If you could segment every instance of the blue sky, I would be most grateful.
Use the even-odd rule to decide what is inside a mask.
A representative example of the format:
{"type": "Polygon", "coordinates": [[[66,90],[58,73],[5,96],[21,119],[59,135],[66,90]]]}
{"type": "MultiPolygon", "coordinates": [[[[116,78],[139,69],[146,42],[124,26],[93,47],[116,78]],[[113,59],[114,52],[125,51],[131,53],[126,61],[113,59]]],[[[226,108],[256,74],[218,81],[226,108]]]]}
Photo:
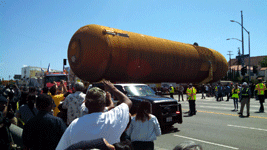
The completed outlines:
{"type": "MultiPolygon", "coordinates": [[[[38,1],[34,0],[5,0],[0,2],[0,78],[9,79],[9,74],[12,79],[15,74],[21,74],[21,68],[26,65],[42,67],[47,68],[49,63],[52,69],[62,70],[63,63],[63,59],[67,57],[67,51],[69,42],[72,36],[80,27],[90,24],[96,24],[157,37],[180,42],[193,44],[195,41],[201,46],[214,49],[219,52],[229,60],[229,50],[234,58],[237,54],[238,48],[242,43],[237,40],[225,40],[228,38],[236,38],[241,39],[241,26],[236,23],[230,22],[231,19],[241,23],[241,9],[243,12],[243,25],[250,32],[251,56],[258,56],[267,55],[267,0],[159,0],[75,0],[42,0],[38,1]]],[[[248,54],[248,35],[244,30],[244,47],[245,54],[248,54]]]]}

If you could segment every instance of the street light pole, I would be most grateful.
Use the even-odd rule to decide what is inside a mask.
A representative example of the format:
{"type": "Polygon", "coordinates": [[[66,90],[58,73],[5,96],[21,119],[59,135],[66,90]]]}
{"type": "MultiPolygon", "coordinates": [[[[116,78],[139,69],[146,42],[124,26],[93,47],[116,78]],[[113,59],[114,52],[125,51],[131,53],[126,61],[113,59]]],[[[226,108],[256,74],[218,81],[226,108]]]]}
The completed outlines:
{"type": "MultiPolygon", "coordinates": [[[[231,55],[234,55],[230,53],[232,52],[233,51],[229,51],[228,50],[229,54],[226,55],[229,55],[230,69],[230,76],[231,74],[230,79],[231,80],[232,80],[232,76],[231,65],[231,55]]],[[[229,76],[229,73],[228,74],[229,76]]]]}
{"type": "Polygon", "coordinates": [[[234,39],[239,41],[242,42],[242,40],[235,38],[229,38],[225,40],[229,40],[234,39]]]}
{"type": "MultiPolygon", "coordinates": [[[[243,31],[243,15],[241,10],[241,25],[242,39],[242,55],[244,55],[244,44],[243,31]]],[[[243,66],[244,64],[244,58],[243,60],[243,66]]]]}
{"type": "MultiPolygon", "coordinates": [[[[248,31],[244,28],[245,30],[248,34],[248,42],[249,56],[248,54],[249,58],[249,64],[248,62],[249,70],[248,72],[249,76],[249,82],[251,82],[251,74],[250,67],[251,69],[250,64],[250,32],[248,31]]],[[[231,40],[232,39],[237,40],[241,42],[242,42],[242,40],[235,38],[229,38],[225,40],[231,40]]],[[[228,52],[229,52],[229,51],[228,50],[228,52]]],[[[228,55],[229,55],[229,54],[228,53],[228,55]]]]}
{"type": "Polygon", "coordinates": [[[250,63],[250,32],[246,32],[248,33],[248,41],[249,55],[249,72],[248,70],[249,74],[249,82],[251,82],[251,72],[250,68],[251,70],[250,63]]]}
{"type": "MultiPolygon", "coordinates": [[[[244,28],[243,23],[243,15],[241,10],[241,24],[238,22],[234,20],[230,20],[231,22],[235,22],[239,24],[240,25],[241,25],[242,36],[242,40],[236,39],[237,38],[232,38],[230,39],[235,39],[241,41],[242,43],[242,55],[244,55],[244,47],[243,32],[243,28],[248,34],[248,42],[249,56],[249,62],[248,67],[249,65],[249,72],[248,70],[249,74],[249,82],[251,82],[250,66],[250,32],[245,29],[247,28],[244,28]]],[[[244,67],[244,57],[242,57],[242,67],[244,67]]],[[[227,40],[229,40],[228,38],[227,40]]]]}

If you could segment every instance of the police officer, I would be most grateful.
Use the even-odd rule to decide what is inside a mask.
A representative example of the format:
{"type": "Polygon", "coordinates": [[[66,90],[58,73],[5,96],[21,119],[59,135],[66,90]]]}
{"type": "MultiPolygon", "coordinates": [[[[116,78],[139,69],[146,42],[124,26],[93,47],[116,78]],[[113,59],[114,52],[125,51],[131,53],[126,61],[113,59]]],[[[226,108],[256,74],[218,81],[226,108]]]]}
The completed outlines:
{"type": "Polygon", "coordinates": [[[251,93],[250,88],[249,88],[247,83],[245,81],[242,85],[243,87],[241,91],[242,98],[241,101],[241,108],[239,113],[237,114],[240,114],[240,117],[243,117],[243,110],[245,105],[246,105],[247,111],[247,117],[251,116],[250,115],[249,111],[250,107],[250,101],[251,93]]]}
{"type": "Polygon", "coordinates": [[[216,84],[214,91],[215,91],[215,96],[217,102],[218,100],[218,86],[220,85],[216,84]]]}
{"type": "Polygon", "coordinates": [[[173,96],[174,92],[174,88],[171,84],[170,86],[170,90],[169,88],[170,96],[171,98],[175,98],[173,96]]]}
{"type": "Polygon", "coordinates": [[[189,85],[189,87],[187,91],[189,104],[190,113],[189,111],[189,116],[196,115],[195,100],[196,102],[196,95],[197,89],[196,91],[195,86],[194,88],[191,82],[189,85]]]}
{"type": "Polygon", "coordinates": [[[260,82],[256,85],[255,90],[256,91],[257,89],[257,93],[260,103],[260,107],[259,112],[264,112],[264,105],[263,104],[265,101],[264,90],[265,92],[266,88],[265,84],[263,84],[261,79],[257,80],[260,82]]]}

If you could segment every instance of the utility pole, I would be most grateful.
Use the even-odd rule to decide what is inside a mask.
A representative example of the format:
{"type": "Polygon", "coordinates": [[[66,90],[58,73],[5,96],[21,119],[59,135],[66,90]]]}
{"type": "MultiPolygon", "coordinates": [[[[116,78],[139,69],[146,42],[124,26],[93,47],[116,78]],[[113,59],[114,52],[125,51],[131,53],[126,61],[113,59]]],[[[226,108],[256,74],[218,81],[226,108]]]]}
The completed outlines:
{"type": "Polygon", "coordinates": [[[238,57],[241,59],[242,67],[243,69],[245,65],[244,63],[244,59],[245,57],[249,57],[249,63],[246,67],[248,66],[249,68],[249,73],[248,71],[249,77],[249,82],[251,81],[250,68],[250,32],[245,29],[243,25],[243,13],[241,10],[241,23],[238,22],[234,20],[230,20],[230,22],[235,22],[239,24],[240,26],[241,24],[241,32],[242,40],[241,40],[234,38],[232,39],[240,40],[238,41],[242,42],[242,55],[238,57]],[[244,43],[243,30],[245,30],[248,34],[248,45],[249,53],[248,55],[244,55],[244,43]]]}
{"type": "Polygon", "coordinates": [[[228,50],[229,54],[226,55],[229,55],[229,59],[230,67],[230,76],[231,74],[230,80],[232,80],[232,76],[231,65],[231,55],[234,55],[230,53],[232,52],[233,51],[229,51],[228,50]]]}
{"type": "Polygon", "coordinates": [[[229,51],[228,50],[229,54],[226,54],[230,56],[229,57],[230,68],[231,70],[231,55],[234,55],[230,53],[232,52],[233,51],[229,51]]]}
{"type": "Polygon", "coordinates": [[[242,38],[242,55],[244,55],[244,44],[243,31],[243,14],[241,10],[241,24],[242,38]]]}
{"type": "MultiPolygon", "coordinates": [[[[240,51],[240,47],[238,47],[238,56],[241,56],[240,51]]],[[[241,61],[241,64],[243,68],[242,61],[244,60],[241,59],[237,59],[241,61]]],[[[238,71],[240,71],[239,68],[240,64],[238,62],[238,71]]]]}

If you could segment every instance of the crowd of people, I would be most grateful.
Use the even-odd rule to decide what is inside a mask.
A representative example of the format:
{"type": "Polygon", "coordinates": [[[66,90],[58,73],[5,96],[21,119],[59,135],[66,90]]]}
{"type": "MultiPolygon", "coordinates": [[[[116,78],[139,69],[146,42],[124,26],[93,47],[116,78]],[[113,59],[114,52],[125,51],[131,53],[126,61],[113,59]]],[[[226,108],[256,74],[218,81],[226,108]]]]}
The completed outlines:
{"type": "MultiPolygon", "coordinates": [[[[1,112],[4,112],[3,117],[7,118],[10,127],[11,123],[23,128],[22,138],[24,149],[56,149],[60,150],[69,149],[85,149],[94,147],[102,149],[154,149],[154,141],[156,137],[161,135],[161,129],[158,120],[152,113],[152,104],[148,101],[143,101],[139,106],[137,114],[130,114],[130,109],[132,105],[132,101],[122,92],[115,87],[111,82],[103,80],[104,90],[94,86],[86,91],[83,82],[75,82],[73,91],[69,91],[63,80],[58,86],[56,82],[49,90],[46,86],[40,92],[35,88],[31,88],[12,86],[8,86],[1,90],[2,91],[0,99],[1,112]],[[114,104],[115,97],[119,102],[114,104]]],[[[0,148],[4,145],[7,147],[11,145],[12,139],[9,141],[6,140],[0,141],[0,148]]],[[[1,139],[6,139],[2,133],[0,127],[1,139]]]]}
{"type": "MultiPolygon", "coordinates": [[[[0,90],[0,130],[1,134],[0,139],[0,147],[7,148],[11,146],[13,141],[9,134],[5,133],[10,125],[13,124],[23,128],[22,140],[23,140],[24,149],[56,149],[60,150],[67,149],[83,149],[90,148],[90,146],[99,147],[103,149],[154,149],[154,142],[161,133],[161,129],[158,120],[152,113],[152,107],[150,101],[144,101],[140,102],[138,110],[136,114],[130,114],[130,110],[132,106],[132,102],[124,93],[119,90],[111,82],[103,80],[104,90],[94,86],[87,90],[82,82],[75,83],[71,91],[66,85],[64,80],[59,84],[55,83],[51,88],[44,87],[43,89],[37,89],[33,87],[28,88],[9,85],[0,90]],[[114,99],[119,101],[114,105],[114,99]]],[[[247,109],[247,116],[250,116],[249,110],[250,98],[256,95],[260,102],[260,107],[259,112],[264,112],[264,108],[263,104],[265,100],[264,94],[266,87],[260,79],[258,84],[254,86],[250,86],[245,82],[241,84],[229,84],[224,86],[220,84],[213,86],[209,84],[203,85],[200,88],[203,100],[207,97],[215,96],[217,101],[223,101],[224,96],[228,102],[231,97],[234,103],[234,111],[238,111],[238,103],[241,103],[239,114],[243,117],[243,112],[245,105],[247,109]]],[[[197,90],[192,84],[188,84],[187,88],[180,85],[176,88],[170,88],[172,94],[178,90],[179,100],[184,101],[183,94],[186,93],[189,104],[189,115],[196,115],[195,103],[197,90]]]]}
{"type": "MultiPolygon", "coordinates": [[[[230,101],[228,100],[233,98],[234,108],[232,111],[238,111],[238,103],[241,103],[240,110],[238,113],[240,117],[244,117],[243,112],[245,106],[246,106],[247,113],[247,117],[251,116],[250,115],[250,98],[251,98],[255,97],[257,101],[258,99],[260,104],[259,113],[263,113],[264,111],[264,107],[263,103],[265,102],[266,93],[265,91],[267,90],[266,85],[261,81],[263,80],[259,79],[257,84],[250,84],[250,86],[247,82],[243,82],[242,84],[235,83],[237,84],[228,84],[223,86],[221,83],[216,84],[212,85],[208,84],[202,84],[200,88],[202,95],[201,99],[205,99],[207,97],[212,97],[214,96],[218,102],[220,101],[224,101],[223,97],[226,97],[226,102],[230,101]]],[[[195,100],[196,100],[195,96],[196,92],[197,92],[195,87],[192,87],[192,86],[191,82],[186,89],[187,99],[189,102],[189,112],[188,112],[190,116],[195,115],[196,112],[195,107],[195,100]]],[[[183,85],[178,85],[177,89],[185,89],[180,87],[183,85]]],[[[180,101],[180,94],[178,93],[179,97],[178,101],[180,101]]]]}

